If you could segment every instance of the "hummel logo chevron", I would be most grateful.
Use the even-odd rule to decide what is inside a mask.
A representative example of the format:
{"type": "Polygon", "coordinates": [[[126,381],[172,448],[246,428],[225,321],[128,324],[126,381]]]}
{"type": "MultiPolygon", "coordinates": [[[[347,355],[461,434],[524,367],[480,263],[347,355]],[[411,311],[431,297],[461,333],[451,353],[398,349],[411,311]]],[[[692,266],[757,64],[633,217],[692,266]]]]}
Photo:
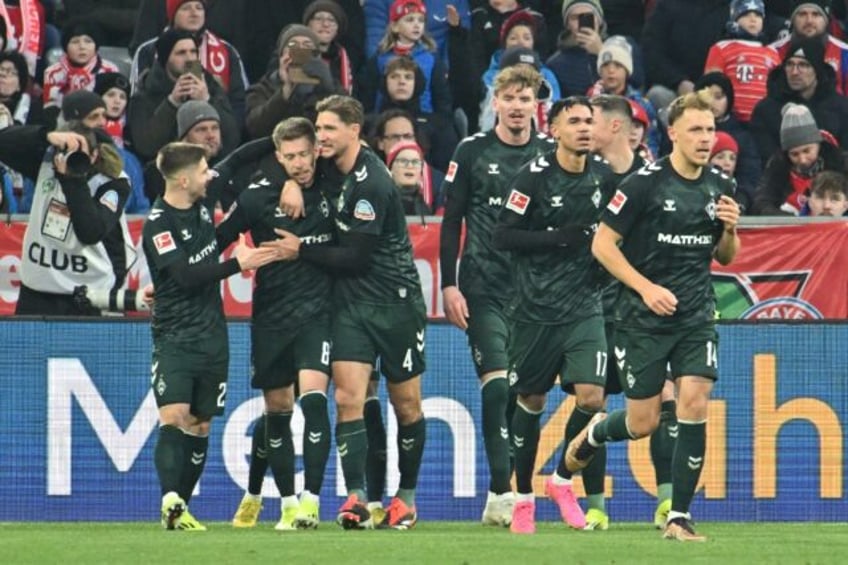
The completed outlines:
{"type": "Polygon", "coordinates": [[[205,458],[205,453],[199,453],[192,451],[191,460],[192,464],[195,465],[201,465],[203,462],[205,458]]]}
{"type": "Polygon", "coordinates": [[[703,457],[695,457],[689,456],[687,464],[691,470],[696,470],[700,468],[703,462],[703,457]]]}
{"type": "Polygon", "coordinates": [[[338,445],[338,452],[341,457],[343,457],[347,456],[348,452],[348,446],[346,442],[345,443],[338,445]]]}
{"type": "Polygon", "coordinates": [[[668,426],[668,435],[673,438],[677,438],[678,436],[679,426],[677,425],[673,425],[675,426],[668,426]]]}
{"type": "Polygon", "coordinates": [[[368,177],[368,173],[367,168],[364,164],[363,167],[358,171],[354,171],[355,178],[357,182],[362,182],[368,177]]]}
{"type": "Polygon", "coordinates": [[[424,330],[416,332],[416,338],[417,342],[416,347],[419,352],[423,352],[425,347],[424,330]]]}
{"type": "Polygon", "coordinates": [[[624,369],[626,352],[626,348],[620,348],[616,346],[614,348],[614,352],[616,359],[616,363],[620,371],[624,369]]]}
{"type": "Polygon", "coordinates": [[[282,438],[269,438],[268,441],[269,447],[273,448],[274,449],[279,449],[282,445],[282,438]]]}
{"type": "Polygon", "coordinates": [[[500,434],[503,439],[508,439],[508,429],[504,427],[500,427],[500,434]]]}
{"type": "Polygon", "coordinates": [[[524,437],[516,436],[514,436],[514,443],[515,447],[519,448],[523,448],[524,447],[525,439],[524,437]]]}
{"type": "Polygon", "coordinates": [[[308,441],[311,443],[316,444],[320,442],[322,437],[322,432],[309,432],[308,435],[308,441]]]}
{"type": "Polygon", "coordinates": [[[401,440],[401,448],[405,451],[411,451],[415,446],[415,442],[414,438],[407,438],[401,440]]]}
{"type": "Polygon", "coordinates": [[[267,457],[267,452],[265,449],[261,448],[257,448],[256,454],[258,458],[262,458],[263,459],[267,457]]]}

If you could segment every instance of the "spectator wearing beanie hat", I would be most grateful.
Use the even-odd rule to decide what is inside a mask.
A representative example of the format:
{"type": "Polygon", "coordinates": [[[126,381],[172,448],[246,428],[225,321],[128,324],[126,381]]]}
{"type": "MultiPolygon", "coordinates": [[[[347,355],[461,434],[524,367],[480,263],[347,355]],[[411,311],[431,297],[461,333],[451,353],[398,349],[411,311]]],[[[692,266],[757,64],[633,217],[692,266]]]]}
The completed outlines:
{"type": "Polygon", "coordinates": [[[710,153],[710,163],[729,177],[734,179],[736,169],[739,147],[735,139],[727,133],[720,131],[716,133],[715,142],[710,153]]]}
{"type": "Polygon", "coordinates": [[[743,212],[749,212],[754,194],[762,172],[763,163],[753,137],[746,127],[734,116],[735,94],[733,84],[727,76],[719,72],[711,72],[700,77],[695,84],[695,90],[708,89],[712,97],[711,104],[717,131],[727,133],[735,139],[739,147],[735,177],[737,182],[736,200],[743,212]]]}
{"type": "Polygon", "coordinates": [[[63,96],[78,89],[93,91],[96,75],[101,73],[118,71],[118,67],[113,63],[102,58],[98,52],[99,43],[102,33],[96,25],[83,19],[68,23],[63,32],[63,54],[58,61],[45,69],[43,79],[43,105],[53,117],[61,106],[63,96]]]}
{"type": "MultiPolygon", "coordinates": [[[[167,29],[186,31],[194,36],[198,45],[198,58],[205,71],[220,85],[226,94],[239,125],[243,123],[245,112],[245,98],[248,82],[240,55],[236,48],[209,29],[207,16],[208,0],[166,0],[167,29]]],[[[134,56],[129,78],[132,92],[136,92],[143,73],[153,67],[157,56],[157,38],[153,38],[140,45],[134,56]]],[[[234,6],[240,2],[233,2],[234,6]]]]}
{"type": "Polygon", "coordinates": [[[814,178],[821,172],[827,170],[841,172],[845,172],[846,162],[842,151],[836,146],[830,133],[820,130],[809,108],[801,104],[788,103],[782,110],[780,133],[780,147],[768,162],[755,195],[753,206],[755,213],[761,215],[799,215],[806,203],[808,192],[814,178]]]}
{"type": "MultiPolygon", "coordinates": [[[[600,2],[596,0],[564,0],[562,7],[562,17],[564,28],[558,39],[558,51],[548,59],[547,64],[557,76],[563,96],[584,95],[598,79],[598,58],[606,38],[606,26],[603,9],[600,2]],[[591,16],[593,24],[591,27],[580,27],[580,21],[591,16]]],[[[624,37],[630,48],[633,69],[629,76],[629,82],[639,89],[644,82],[641,52],[633,38],[624,37]]]]}
{"type": "Polygon", "coordinates": [[[340,38],[345,34],[347,26],[347,19],[340,5],[334,0],[316,0],[307,6],[303,16],[303,24],[310,28],[318,38],[322,58],[329,66],[334,80],[341,86],[343,91],[349,95],[353,92],[353,64],[346,49],[341,43],[340,38]]]}
{"type": "Polygon", "coordinates": [[[496,116],[492,102],[494,98],[494,84],[497,74],[505,68],[519,64],[527,64],[535,68],[542,76],[542,85],[537,95],[537,109],[533,120],[535,129],[541,132],[548,132],[547,113],[555,101],[561,98],[558,81],[552,71],[543,65],[537,52],[531,48],[520,46],[513,46],[496,53],[493,58],[497,57],[498,63],[497,68],[490,68],[483,76],[483,86],[485,94],[480,106],[479,131],[485,132],[495,128],[496,116]]]}
{"type": "Polygon", "coordinates": [[[247,114],[245,124],[249,137],[253,139],[271,135],[276,124],[286,118],[300,116],[314,121],[316,115],[315,106],[319,100],[331,94],[343,92],[341,86],[333,80],[330,68],[323,60],[319,49],[320,41],[318,37],[309,27],[299,24],[291,24],[282,30],[278,37],[277,48],[277,64],[275,68],[264,75],[260,81],[249,88],[247,94],[247,114]],[[291,49],[308,49],[313,53],[309,60],[301,66],[292,63],[291,49]],[[310,83],[302,82],[305,77],[310,83]]]}
{"type": "Polygon", "coordinates": [[[839,145],[844,149],[848,148],[848,99],[838,94],[836,90],[834,69],[825,61],[825,47],[818,38],[802,38],[793,42],[781,64],[769,74],[767,96],[755,106],[749,126],[762,160],[766,162],[779,148],[781,116],[781,109],[789,102],[803,104],[809,108],[817,123],[822,125],[835,136],[839,145]]]}
{"type": "Polygon", "coordinates": [[[650,120],[647,113],[642,105],[632,99],[628,99],[631,109],[631,125],[629,141],[630,148],[638,155],[648,162],[654,162],[656,158],[645,142],[650,125],[650,120]]]}
{"type": "Polygon", "coordinates": [[[710,49],[706,60],[704,73],[721,72],[732,82],[736,96],[736,103],[733,107],[734,116],[745,124],[749,121],[754,107],[758,101],[764,98],[767,92],[767,79],[771,70],[780,64],[780,57],[774,48],[763,44],[764,39],[763,28],[765,16],[765,8],[762,0],[734,0],[731,4],[731,18],[728,24],[728,38],[715,43],[710,49]]]}
{"type": "Polygon", "coordinates": [[[133,148],[143,162],[152,162],[160,148],[177,138],[177,112],[179,107],[190,100],[204,101],[212,105],[220,116],[222,137],[225,150],[231,150],[238,145],[240,128],[227,95],[219,84],[209,73],[204,71],[198,76],[192,72],[192,66],[197,60],[197,38],[188,30],[168,29],[161,34],[155,46],[157,53],[156,63],[143,76],[129,103],[128,120],[133,148]]]}
{"type": "Polygon", "coordinates": [[[392,178],[400,193],[405,215],[425,216],[433,214],[432,201],[432,193],[426,198],[423,190],[424,182],[424,175],[426,164],[424,153],[421,147],[413,141],[407,141],[396,144],[386,156],[386,165],[390,170],[392,178]]]}
{"type": "Polygon", "coordinates": [[[836,77],[835,82],[836,89],[841,95],[848,92],[848,46],[828,32],[832,4],[832,0],[819,0],[815,1],[793,0],[794,7],[789,19],[790,34],[772,43],[771,47],[776,49],[781,60],[785,59],[788,53],[792,48],[792,44],[804,39],[814,39],[824,46],[824,60],[834,69],[836,77]]]}
{"type": "Polygon", "coordinates": [[[40,97],[34,97],[29,94],[30,79],[27,64],[23,55],[16,51],[0,51],[0,91],[0,102],[7,110],[11,118],[10,123],[13,122],[18,125],[29,124],[41,124],[45,122],[42,110],[42,103],[40,97]]]}
{"type": "Polygon", "coordinates": [[[656,111],[652,104],[639,91],[630,84],[630,78],[633,72],[633,58],[631,46],[624,36],[610,36],[603,44],[597,58],[597,71],[600,78],[586,93],[590,98],[601,94],[609,94],[623,96],[638,103],[643,106],[648,117],[650,126],[647,131],[647,144],[652,154],[657,156],[660,145],[660,134],[657,127],[657,120],[656,111]]]}

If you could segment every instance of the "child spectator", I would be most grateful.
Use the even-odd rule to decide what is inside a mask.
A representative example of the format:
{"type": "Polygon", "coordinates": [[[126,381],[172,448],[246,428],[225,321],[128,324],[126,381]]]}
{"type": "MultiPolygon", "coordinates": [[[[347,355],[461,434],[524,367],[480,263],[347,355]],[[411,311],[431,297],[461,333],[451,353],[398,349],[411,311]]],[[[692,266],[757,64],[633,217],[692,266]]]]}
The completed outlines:
{"type": "Polygon", "coordinates": [[[845,174],[834,171],[825,171],[814,178],[810,191],[809,199],[801,213],[802,216],[832,216],[837,217],[846,215],[848,211],[848,178],[845,174]]]}
{"type": "Polygon", "coordinates": [[[765,8],[762,0],[733,0],[730,11],[731,16],[727,26],[727,39],[717,42],[711,47],[707,57],[704,73],[721,72],[732,82],[736,97],[736,102],[733,108],[733,114],[741,123],[746,123],[750,120],[755,104],[766,96],[768,76],[772,69],[780,65],[780,57],[774,48],[765,44],[764,26],[765,8]]]}
{"type": "Polygon", "coordinates": [[[0,102],[8,111],[14,124],[21,125],[43,124],[42,105],[40,98],[30,95],[30,80],[27,64],[23,55],[16,51],[0,52],[0,102]]]}
{"type": "Polygon", "coordinates": [[[102,98],[106,106],[106,125],[104,129],[112,138],[117,147],[124,147],[125,141],[126,114],[130,91],[128,79],[119,72],[111,72],[98,75],[95,81],[94,92],[102,98]]]}
{"type": "Polygon", "coordinates": [[[635,101],[643,107],[648,118],[648,129],[646,133],[647,144],[653,155],[659,154],[660,135],[657,126],[657,119],[656,112],[651,102],[644,97],[641,92],[630,84],[630,78],[633,72],[633,59],[631,45],[624,36],[611,36],[604,42],[597,59],[597,69],[600,79],[587,91],[587,96],[591,97],[603,94],[619,95],[635,101]]]}
{"type": "Polygon", "coordinates": [[[338,40],[346,33],[347,19],[340,5],[333,0],[316,0],[306,7],[303,17],[303,24],[313,31],[319,40],[319,47],[322,59],[329,65],[333,78],[342,88],[345,93],[349,95],[353,92],[353,66],[347,51],[338,40]]]}
{"type": "Polygon", "coordinates": [[[695,86],[696,90],[707,88],[712,95],[712,110],[715,117],[717,131],[729,133],[739,145],[736,178],[738,184],[735,198],[742,209],[749,212],[756,188],[762,172],[761,160],[753,138],[747,129],[734,115],[735,99],[733,85],[728,77],[719,72],[713,72],[703,76],[696,81],[695,86]]]}
{"type": "Polygon", "coordinates": [[[386,163],[391,172],[392,178],[396,185],[401,196],[405,215],[425,216],[433,214],[432,195],[424,195],[423,184],[425,165],[423,149],[413,141],[404,141],[394,145],[386,158],[386,163]]]}
{"type": "Polygon", "coordinates": [[[63,32],[62,41],[64,52],[59,61],[45,69],[43,83],[43,101],[45,109],[50,109],[52,116],[58,115],[63,97],[70,92],[83,89],[93,91],[97,73],[118,72],[118,67],[113,63],[101,57],[98,52],[100,33],[95,24],[82,20],[78,20],[67,25],[63,32]]]}
{"type": "Polygon", "coordinates": [[[830,134],[823,135],[809,109],[804,105],[789,103],[784,107],[780,130],[781,149],[772,156],[765,169],[755,195],[753,207],[755,213],[761,215],[799,215],[807,202],[809,190],[815,177],[826,170],[841,172],[845,172],[845,158],[830,134]]]}
{"type": "Polygon", "coordinates": [[[652,162],[656,159],[656,155],[650,150],[646,142],[648,130],[650,126],[650,120],[644,107],[634,100],[628,98],[631,108],[632,116],[631,114],[632,121],[629,139],[631,149],[648,162],[652,162]]]}
{"type": "Polygon", "coordinates": [[[533,122],[536,130],[547,133],[548,129],[547,117],[548,112],[555,101],[559,99],[559,90],[557,81],[550,71],[546,74],[542,72],[542,64],[537,53],[529,48],[516,46],[506,49],[499,58],[499,65],[497,69],[488,71],[483,78],[486,95],[480,107],[480,118],[479,129],[483,132],[491,130],[495,127],[496,117],[493,105],[494,91],[494,83],[497,73],[508,67],[521,64],[525,64],[531,66],[542,74],[543,81],[537,96],[538,100],[533,122]]]}
{"type": "Polygon", "coordinates": [[[405,55],[411,57],[422,71],[425,81],[420,100],[420,111],[428,113],[438,113],[448,117],[453,112],[445,65],[436,52],[436,43],[425,31],[425,23],[427,10],[422,0],[395,0],[390,7],[390,20],[383,38],[378,47],[377,54],[368,60],[357,82],[358,97],[362,103],[366,112],[373,112],[375,108],[382,108],[382,95],[378,90],[381,76],[385,74],[386,64],[395,57],[405,55]]]}
{"type": "Polygon", "coordinates": [[[473,10],[471,16],[471,27],[469,34],[468,50],[465,55],[472,58],[474,68],[480,72],[493,66],[497,73],[497,61],[492,61],[492,57],[505,49],[505,37],[515,25],[524,21],[522,33],[533,35],[533,45],[523,45],[535,49],[542,57],[548,54],[546,42],[547,32],[544,19],[542,15],[525,7],[518,0],[488,0],[479,7],[473,10]]]}
{"type": "Polygon", "coordinates": [[[739,148],[735,139],[728,133],[720,131],[716,133],[715,142],[710,154],[710,163],[719,169],[730,178],[734,178],[737,164],[737,159],[739,148]]]}

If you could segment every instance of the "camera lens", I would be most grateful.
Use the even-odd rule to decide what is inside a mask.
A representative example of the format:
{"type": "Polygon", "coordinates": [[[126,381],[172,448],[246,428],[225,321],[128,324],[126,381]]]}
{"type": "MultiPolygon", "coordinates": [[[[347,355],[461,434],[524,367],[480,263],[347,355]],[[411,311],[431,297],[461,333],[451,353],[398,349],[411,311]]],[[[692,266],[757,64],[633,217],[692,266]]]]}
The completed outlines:
{"type": "Polygon", "coordinates": [[[67,170],[67,174],[75,176],[83,176],[87,174],[91,167],[91,164],[88,155],[81,151],[74,151],[65,155],[67,170]]]}

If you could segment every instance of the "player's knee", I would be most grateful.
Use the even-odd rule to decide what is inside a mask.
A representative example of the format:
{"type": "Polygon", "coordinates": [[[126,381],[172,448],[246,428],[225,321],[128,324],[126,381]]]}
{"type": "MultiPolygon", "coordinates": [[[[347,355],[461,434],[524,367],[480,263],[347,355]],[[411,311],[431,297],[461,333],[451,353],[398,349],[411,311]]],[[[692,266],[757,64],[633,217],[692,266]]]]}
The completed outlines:
{"type": "Polygon", "coordinates": [[[581,409],[587,412],[598,412],[602,410],[604,405],[604,398],[603,389],[600,387],[593,387],[588,390],[580,390],[577,395],[576,402],[581,409]]]}
{"type": "Polygon", "coordinates": [[[264,395],[265,403],[265,408],[267,412],[289,412],[293,410],[294,404],[294,396],[293,387],[287,387],[285,388],[265,391],[264,395]]]}
{"type": "Polygon", "coordinates": [[[660,417],[659,411],[656,413],[650,413],[634,415],[628,414],[627,424],[629,432],[634,439],[638,439],[649,436],[659,427],[660,417]]]}
{"type": "Polygon", "coordinates": [[[365,396],[364,391],[355,390],[345,387],[335,387],[334,397],[338,409],[345,412],[358,410],[361,412],[364,406],[364,400],[365,396]]]}
{"type": "Polygon", "coordinates": [[[678,418],[691,421],[700,421],[706,419],[708,410],[709,399],[708,395],[690,395],[692,396],[681,397],[677,402],[677,410],[678,418]]]}
{"type": "Polygon", "coordinates": [[[198,421],[189,427],[190,434],[201,437],[206,437],[210,434],[211,428],[211,420],[206,420],[204,421],[198,421]]]}

